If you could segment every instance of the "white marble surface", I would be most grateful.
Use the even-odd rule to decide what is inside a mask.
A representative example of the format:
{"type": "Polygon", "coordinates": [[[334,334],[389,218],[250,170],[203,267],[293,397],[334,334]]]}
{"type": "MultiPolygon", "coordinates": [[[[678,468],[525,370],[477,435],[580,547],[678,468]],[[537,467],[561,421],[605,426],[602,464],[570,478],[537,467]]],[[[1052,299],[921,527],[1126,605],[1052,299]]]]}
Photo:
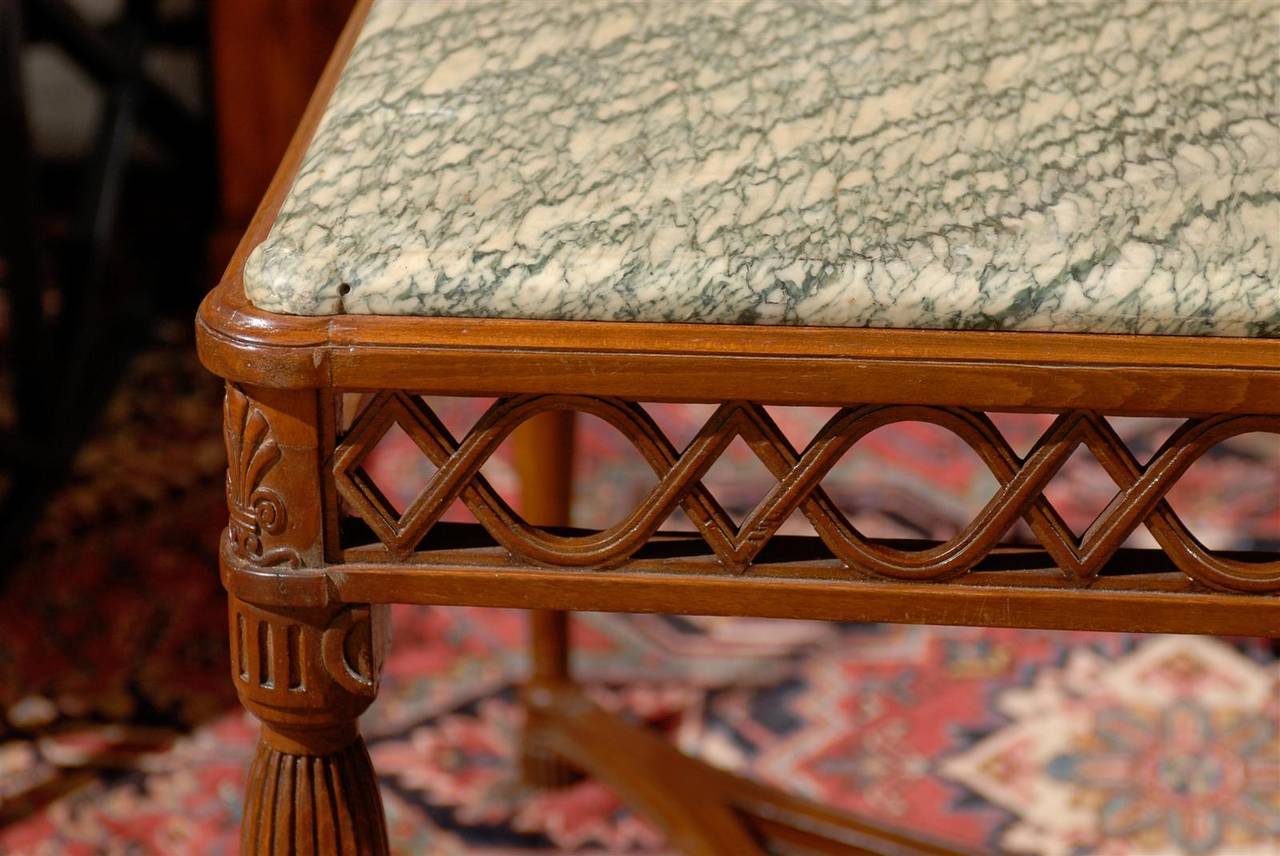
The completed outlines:
{"type": "Polygon", "coordinates": [[[380,0],[374,8],[276,224],[245,268],[246,294],[261,309],[296,314],[337,313],[1280,336],[1280,5],[1273,0],[992,2],[761,0],[380,0]]]}

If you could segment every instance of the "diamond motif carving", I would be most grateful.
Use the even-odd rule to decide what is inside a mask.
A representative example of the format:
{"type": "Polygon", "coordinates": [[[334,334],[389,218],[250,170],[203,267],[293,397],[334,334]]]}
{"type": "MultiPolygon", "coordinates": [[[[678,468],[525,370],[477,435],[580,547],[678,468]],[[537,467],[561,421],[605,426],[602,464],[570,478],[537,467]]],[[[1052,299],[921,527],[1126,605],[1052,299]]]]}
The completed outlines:
{"type": "Polygon", "coordinates": [[[1280,560],[1253,562],[1213,553],[1198,542],[1164,499],[1167,492],[1195,460],[1216,444],[1239,433],[1280,433],[1280,416],[1221,416],[1188,419],[1142,467],[1104,417],[1090,410],[1061,413],[1024,457],[1016,454],[985,413],[957,408],[898,405],[849,406],[834,414],[801,453],[786,438],[762,405],[741,400],[721,404],[680,453],[639,405],[618,399],[562,395],[523,395],[497,400],[459,442],[419,397],[384,390],[367,407],[334,450],[334,478],[341,496],[395,557],[408,557],[453,502],[460,498],[499,545],[527,562],[560,567],[611,568],[623,565],[658,532],[659,526],[678,505],[686,512],[726,573],[744,574],[781,525],[797,509],[807,517],[826,546],[852,574],[872,578],[940,582],[964,575],[990,554],[1018,517],[1024,519],[1069,586],[1089,586],[1138,526],[1145,524],[1173,565],[1186,576],[1208,587],[1247,592],[1280,592],[1280,560]],[[857,531],[820,485],[823,478],[855,442],[877,428],[905,421],[929,422],[955,434],[977,453],[1000,487],[973,520],[949,541],[909,551],[868,539],[857,531]],[[478,472],[512,430],[536,413],[566,408],[599,417],[626,435],[653,470],[659,481],[626,518],[608,529],[581,535],[556,534],[525,523],[478,472]],[[399,424],[438,469],[403,515],[396,515],[359,466],[392,423],[399,424]],[[1045,497],[1045,488],[1077,448],[1087,447],[1115,483],[1119,492],[1079,539],[1045,497]],[[704,475],[737,436],[742,438],[778,481],[738,526],[702,483],[704,475]]]}

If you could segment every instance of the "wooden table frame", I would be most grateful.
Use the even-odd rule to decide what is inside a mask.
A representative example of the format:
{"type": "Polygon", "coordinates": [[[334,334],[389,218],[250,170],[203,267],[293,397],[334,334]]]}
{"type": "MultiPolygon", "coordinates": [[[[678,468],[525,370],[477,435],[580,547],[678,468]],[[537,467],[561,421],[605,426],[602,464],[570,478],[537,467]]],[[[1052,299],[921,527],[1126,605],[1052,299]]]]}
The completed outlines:
{"type": "Polygon", "coordinates": [[[828,810],[704,766],[588,704],[571,682],[565,610],[643,611],[925,623],[1280,636],[1280,561],[1275,557],[1213,554],[1196,542],[1162,497],[1202,452],[1235,433],[1280,431],[1280,340],[905,330],[836,329],[349,316],[291,317],[258,311],[245,301],[239,275],[246,256],[267,234],[369,5],[361,3],[342,37],[289,151],[222,284],[206,298],[197,322],[200,357],[226,384],[229,525],[220,556],[231,616],[233,676],[244,704],[263,721],[263,738],[250,780],[244,831],[245,853],[385,853],[386,841],[376,783],[355,722],[376,694],[389,602],[534,608],[524,772],[532,784],[555,787],[582,770],[605,781],[667,831],[673,845],[694,855],[787,852],[948,853],[944,847],[828,810]],[[858,436],[903,419],[930,421],[962,436],[1001,484],[976,521],[946,544],[878,543],[856,533],[821,488],[821,478],[858,436]],[[598,534],[530,524],[564,524],[568,504],[571,410],[597,414],[629,437],[654,470],[660,484],[624,522],[598,534]],[[360,469],[362,459],[393,422],[403,427],[439,469],[404,516],[393,511],[360,469]],[[1088,446],[1117,484],[1117,498],[1077,540],[1044,497],[1043,488],[1080,444],[1088,446]],[[736,436],[744,438],[779,483],[740,526],[734,526],[700,479],[736,436]],[[1102,415],[1175,415],[1187,421],[1147,464],[1138,464],[1102,415]],[[479,475],[479,465],[518,427],[527,502],[521,519],[479,475]],[[704,430],[677,451],[636,402],[691,401],[719,404],[704,430]],[[804,451],[790,446],[763,405],[834,405],[842,408],[804,451]],[[496,395],[500,398],[466,437],[453,438],[419,395],[496,395]],[[1032,451],[1016,455],[985,416],[988,411],[1047,412],[1058,417],[1032,451]],[[776,537],[777,526],[798,508],[814,524],[818,538],[776,537]],[[998,541],[1017,518],[1027,520],[1040,546],[1011,548],[998,541]],[[1153,531],[1160,550],[1125,550],[1125,537],[1141,523],[1153,531]],[[436,523],[456,498],[468,504],[480,525],[436,523]],[[663,533],[657,527],[679,505],[699,532],[663,533]],[[366,405],[353,416],[346,394],[361,393],[366,405]]]}

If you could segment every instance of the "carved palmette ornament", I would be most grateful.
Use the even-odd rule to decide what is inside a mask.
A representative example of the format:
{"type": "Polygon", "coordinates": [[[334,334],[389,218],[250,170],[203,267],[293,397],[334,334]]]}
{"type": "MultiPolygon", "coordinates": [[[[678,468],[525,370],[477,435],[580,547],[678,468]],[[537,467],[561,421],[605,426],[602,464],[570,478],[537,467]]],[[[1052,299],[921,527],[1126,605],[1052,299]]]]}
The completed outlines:
{"type": "Polygon", "coordinates": [[[264,413],[237,387],[228,383],[224,403],[224,429],[228,462],[226,493],[230,520],[227,532],[232,553],[241,559],[261,565],[301,565],[298,553],[288,546],[265,547],[263,535],[280,535],[288,524],[286,509],[280,494],[263,484],[265,477],[281,458],[281,453],[264,413]]]}

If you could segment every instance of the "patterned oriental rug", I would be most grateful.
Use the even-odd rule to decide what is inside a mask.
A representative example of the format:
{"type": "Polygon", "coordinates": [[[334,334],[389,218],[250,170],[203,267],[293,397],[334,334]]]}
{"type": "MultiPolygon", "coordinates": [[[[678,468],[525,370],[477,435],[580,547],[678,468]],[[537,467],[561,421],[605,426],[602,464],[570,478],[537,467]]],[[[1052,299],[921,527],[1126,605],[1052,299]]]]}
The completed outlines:
{"type": "MultiPolygon", "coordinates": [[[[1280,851],[1280,667],[1264,640],[588,614],[576,621],[577,668],[602,702],[647,722],[694,755],[850,810],[928,832],[968,849],[1031,854],[1274,854],[1280,851]]],[[[227,673],[224,611],[213,556],[222,523],[219,389],[182,349],[139,358],[68,486],[44,519],[31,560],[11,574],[0,616],[0,854],[227,854],[235,852],[241,793],[257,727],[237,709],[227,673]]],[[[665,853],[660,836],[604,788],[589,781],[553,793],[528,793],[513,776],[525,619],[516,611],[398,607],[393,612],[394,644],[381,695],[362,722],[380,778],[396,854],[665,853]]],[[[826,486],[867,534],[942,538],[962,526],[995,488],[976,456],[943,431],[915,425],[873,433],[851,451],[826,486]]],[[[1210,547],[1280,547],[1280,453],[1274,438],[1247,436],[1219,447],[1194,467],[1172,504],[1210,547]]],[[[575,523],[591,526],[618,520],[652,482],[638,456],[613,430],[583,419],[575,523]]],[[[1052,498],[1074,527],[1085,527],[1116,490],[1086,453],[1061,475],[1052,498]]],[[[410,499],[431,469],[406,439],[391,434],[376,453],[372,476],[395,502],[410,499]]],[[[709,475],[709,487],[735,517],[745,514],[770,484],[745,447],[709,475]]],[[[1117,426],[1142,459],[1172,428],[1157,420],[1127,420],[1117,426]]],[[[697,429],[707,412],[694,407],[654,407],[654,415],[677,442],[697,429]]],[[[806,442],[826,415],[811,408],[775,413],[795,444],[806,442]]],[[[999,417],[1000,427],[1021,451],[1044,425],[1026,417],[999,417]]],[[[484,402],[462,402],[444,414],[455,433],[476,417],[484,402]]],[[[515,495],[509,460],[500,457],[486,471],[501,492],[515,495]]]]}

